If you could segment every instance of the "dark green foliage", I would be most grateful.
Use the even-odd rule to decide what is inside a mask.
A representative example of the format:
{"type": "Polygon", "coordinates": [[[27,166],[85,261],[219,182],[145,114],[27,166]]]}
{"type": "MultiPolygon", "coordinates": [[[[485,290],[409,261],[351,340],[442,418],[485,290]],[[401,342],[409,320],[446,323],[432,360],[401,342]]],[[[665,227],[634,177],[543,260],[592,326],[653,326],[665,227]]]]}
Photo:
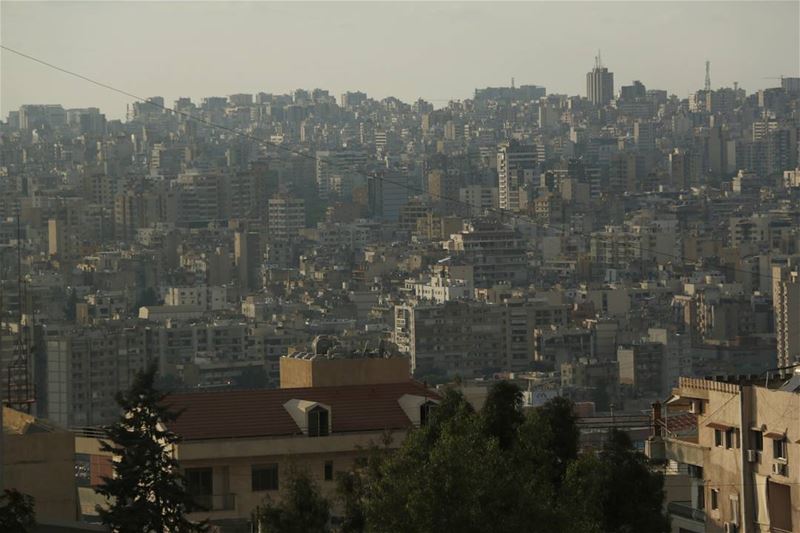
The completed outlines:
{"type": "Polygon", "coordinates": [[[26,533],[31,530],[35,525],[34,500],[30,495],[23,494],[14,489],[6,489],[0,497],[0,531],[10,533],[26,533]]]}
{"type": "Polygon", "coordinates": [[[103,480],[104,484],[98,489],[99,493],[109,498],[111,502],[107,509],[97,508],[102,521],[114,532],[127,533],[187,533],[207,530],[206,524],[191,523],[184,514],[200,509],[187,492],[176,461],[168,451],[178,440],[177,436],[162,425],[176,419],[178,415],[163,404],[164,395],[154,387],[157,366],[153,364],[137,375],[130,390],[116,396],[123,413],[119,421],[104,429],[109,443],[102,443],[103,450],[114,454],[114,476],[103,480]]]}
{"type": "Polygon", "coordinates": [[[481,411],[477,414],[458,391],[448,390],[426,426],[411,431],[398,450],[371,455],[369,463],[339,477],[339,493],[346,517],[341,532],[415,533],[420,532],[482,532],[533,531],[540,533],[594,532],[599,533],[666,532],[669,526],[662,512],[663,482],[660,475],[651,473],[645,457],[632,449],[624,434],[613,434],[612,443],[600,454],[579,454],[579,437],[572,402],[557,397],[540,408],[523,412],[521,391],[514,385],[500,382],[492,388],[481,411]]]}
{"type": "Polygon", "coordinates": [[[625,433],[613,430],[609,441],[599,456],[585,455],[570,465],[565,482],[565,505],[576,510],[576,515],[583,519],[582,530],[612,533],[631,533],[642,531],[657,533],[670,531],[668,516],[662,512],[664,492],[662,475],[651,471],[646,457],[633,449],[629,438],[625,433]]]}
{"type": "Polygon", "coordinates": [[[266,371],[262,366],[245,367],[240,374],[235,380],[235,384],[236,388],[247,389],[257,389],[266,388],[269,382],[269,379],[266,371]]]}
{"type": "Polygon", "coordinates": [[[523,423],[525,418],[522,412],[522,393],[518,386],[503,380],[491,388],[481,412],[481,417],[484,423],[484,430],[487,435],[497,439],[501,448],[509,449],[516,439],[519,426],[523,423]]]}
{"type": "Polygon", "coordinates": [[[267,501],[255,512],[254,521],[260,524],[261,531],[265,533],[324,533],[329,531],[328,524],[330,516],[329,502],[321,496],[318,486],[314,482],[304,471],[292,471],[287,482],[288,486],[285,494],[281,500],[277,502],[267,501]]]}
{"type": "Polygon", "coordinates": [[[543,446],[550,450],[554,456],[553,467],[554,483],[559,486],[564,477],[568,464],[578,458],[579,440],[579,431],[576,424],[577,418],[573,411],[573,405],[570,400],[557,396],[535,411],[535,416],[541,417],[541,424],[549,429],[547,442],[543,446]]]}

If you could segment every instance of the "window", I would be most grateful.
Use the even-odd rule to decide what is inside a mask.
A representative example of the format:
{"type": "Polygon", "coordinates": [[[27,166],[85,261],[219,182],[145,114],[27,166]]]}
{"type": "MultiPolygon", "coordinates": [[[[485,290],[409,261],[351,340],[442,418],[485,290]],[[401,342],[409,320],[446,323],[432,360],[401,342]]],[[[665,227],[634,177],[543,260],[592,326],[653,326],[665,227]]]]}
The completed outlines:
{"type": "Polygon", "coordinates": [[[278,464],[268,464],[266,465],[254,465],[251,470],[251,487],[253,492],[261,491],[278,490],[279,486],[278,477],[278,464]]]}
{"type": "Polygon", "coordinates": [[[751,429],[750,434],[751,448],[757,451],[763,451],[763,432],[760,430],[751,429]]]}
{"type": "Polygon", "coordinates": [[[190,468],[185,470],[185,479],[187,491],[197,504],[207,509],[211,508],[213,489],[213,475],[212,468],[190,468]]]}
{"type": "Polygon", "coordinates": [[[324,465],[324,480],[327,481],[332,481],[333,479],[333,461],[326,461],[324,465]]]}
{"type": "Polygon", "coordinates": [[[732,429],[727,429],[725,432],[725,447],[726,449],[730,449],[734,447],[734,430],[732,429]]]}
{"type": "Polygon", "coordinates": [[[787,459],[787,441],[785,435],[784,437],[775,439],[773,441],[773,457],[776,459],[787,459]]]}
{"type": "Polygon", "coordinates": [[[329,435],[329,411],[322,407],[318,406],[312,409],[308,414],[308,433],[309,437],[317,437],[329,435]]]}
{"type": "Polygon", "coordinates": [[[719,508],[719,489],[711,489],[710,494],[711,498],[711,509],[714,510],[718,510],[719,508]]]}
{"type": "Polygon", "coordinates": [[[730,517],[730,521],[735,524],[739,524],[739,500],[737,495],[730,495],[730,510],[731,514],[730,517]]]}
{"type": "Polygon", "coordinates": [[[720,447],[723,445],[723,437],[722,430],[718,429],[714,429],[714,436],[715,446],[720,447]]]}

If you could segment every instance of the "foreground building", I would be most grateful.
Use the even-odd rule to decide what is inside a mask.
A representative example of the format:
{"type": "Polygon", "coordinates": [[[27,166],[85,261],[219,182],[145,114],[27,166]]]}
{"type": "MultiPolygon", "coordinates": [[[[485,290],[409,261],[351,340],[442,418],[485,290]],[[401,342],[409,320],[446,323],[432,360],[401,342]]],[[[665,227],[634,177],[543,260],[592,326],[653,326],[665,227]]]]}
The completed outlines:
{"type": "Polygon", "coordinates": [[[655,434],[646,445],[650,458],[667,461],[667,500],[674,532],[796,532],[800,525],[800,373],[795,373],[788,381],[775,376],[729,380],[682,378],[661,413],[661,406],[656,403],[653,414],[655,434]]]}
{"type": "Polygon", "coordinates": [[[438,403],[438,396],[420,383],[411,380],[407,358],[352,358],[332,359],[323,355],[301,353],[281,359],[282,389],[173,394],[167,400],[172,408],[184,412],[170,427],[183,439],[174,450],[193,496],[209,510],[191,515],[192,519],[208,519],[226,531],[247,531],[253,511],[268,498],[279,498],[293,469],[306,470],[319,485],[325,498],[333,499],[336,473],[349,470],[357,459],[365,457],[371,444],[382,445],[390,435],[389,447],[399,447],[407,430],[425,423],[429,410],[438,403]]]}

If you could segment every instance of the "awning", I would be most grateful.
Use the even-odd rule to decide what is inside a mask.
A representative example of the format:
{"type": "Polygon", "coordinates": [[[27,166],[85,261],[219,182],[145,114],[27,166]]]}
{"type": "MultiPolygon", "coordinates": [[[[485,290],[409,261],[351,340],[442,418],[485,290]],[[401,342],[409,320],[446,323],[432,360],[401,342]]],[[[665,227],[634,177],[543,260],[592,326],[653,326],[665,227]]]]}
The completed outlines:
{"type": "Polygon", "coordinates": [[[709,427],[725,431],[726,430],[732,429],[735,427],[728,424],[721,423],[717,422],[710,422],[706,424],[709,427]]]}
{"type": "Polygon", "coordinates": [[[766,437],[772,439],[781,440],[785,438],[787,433],[783,432],[772,431],[768,431],[764,433],[764,437],[766,437]]]}
{"type": "Polygon", "coordinates": [[[688,398],[673,394],[665,403],[665,405],[676,406],[691,406],[692,400],[688,398]]]}

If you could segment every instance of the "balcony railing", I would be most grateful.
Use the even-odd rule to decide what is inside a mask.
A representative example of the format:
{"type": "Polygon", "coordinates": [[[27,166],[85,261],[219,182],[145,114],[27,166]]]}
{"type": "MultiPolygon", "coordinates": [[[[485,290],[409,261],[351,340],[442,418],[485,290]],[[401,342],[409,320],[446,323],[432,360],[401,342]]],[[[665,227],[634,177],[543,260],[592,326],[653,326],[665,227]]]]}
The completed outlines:
{"type": "Polygon", "coordinates": [[[198,495],[193,496],[194,501],[202,508],[201,511],[209,512],[212,511],[221,511],[236,510],[236,495],[233,493],[224,493],[222,494],[216,494],[212,495],[208,494],[198,495]]]}
{"type": "Polygon", "coordinates": [[[704,510],[693,508],[691,502],[674,501],[676,502],[668,502],[668,512],[673,515],[698,522],[705,523],[705,514],[704,510]]]}

